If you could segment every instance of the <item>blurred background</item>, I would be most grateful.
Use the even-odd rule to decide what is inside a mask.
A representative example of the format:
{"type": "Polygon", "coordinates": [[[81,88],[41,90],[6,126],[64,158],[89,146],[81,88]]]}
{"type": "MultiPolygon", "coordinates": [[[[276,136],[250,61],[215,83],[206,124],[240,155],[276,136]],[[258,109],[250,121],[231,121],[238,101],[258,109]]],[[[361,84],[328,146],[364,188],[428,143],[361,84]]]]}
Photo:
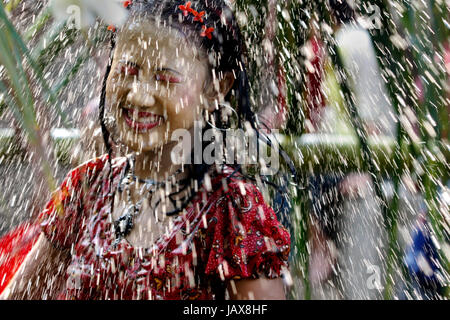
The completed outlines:
{"type": "MultiPolygon", "coordinates": [[[[449,295],[450,224],[449,137],[450,91],[450,47],[449,0],[404,1],[360,0],[229,0],[245,36],[251,85],[251,100],[260,121],[269,130],[279,130],[278,139],[295,164],[301,184],[288,184],[286,201],[273,195],[272,203],[281,221],[290,229],[292,237],[291,270],[284,277],[291,299],[447,299],[449,295]]],[[[0,236],[5,236],[24,222],[34,218],[68,170],[103,152],[103,143],[97,120],[99,93],[109,52],[108,26],[117,14],[110,10],[99,10],[115,0],[55,0],[51,1],[19,0],[2,1],[0,7],[0,236]]]]}

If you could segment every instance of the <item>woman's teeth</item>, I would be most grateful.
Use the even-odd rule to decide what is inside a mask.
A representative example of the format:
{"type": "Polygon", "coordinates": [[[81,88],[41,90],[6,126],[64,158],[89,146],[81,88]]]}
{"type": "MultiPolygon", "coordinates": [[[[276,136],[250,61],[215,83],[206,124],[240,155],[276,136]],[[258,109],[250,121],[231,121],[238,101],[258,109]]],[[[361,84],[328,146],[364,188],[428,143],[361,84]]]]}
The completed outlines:
{"type": "Polygon", "coordinates": [[[138,132],[145,132],[154,128],[162,124],[164,120],[162,116],[147,112],[138,112],[137,110],[127,109],[123,109],[125,121],[129,127],[138,132]]]}
{"type": "Polygon", "coordinates": [[[132,120],[137,122],[144,123],[154,123],[161,120],[161,116],[146,112],[139,112],[128,109],[125,109],[128,117],[132,120]]]}
{"type": "Polygon", "coordinates": [[[149,117],[139,117],[137,118],[133,117],[132,119],[138,122],[145,123],[153,123],[158,121],[159,119],[159,117],[151,116],[149,117]]]}

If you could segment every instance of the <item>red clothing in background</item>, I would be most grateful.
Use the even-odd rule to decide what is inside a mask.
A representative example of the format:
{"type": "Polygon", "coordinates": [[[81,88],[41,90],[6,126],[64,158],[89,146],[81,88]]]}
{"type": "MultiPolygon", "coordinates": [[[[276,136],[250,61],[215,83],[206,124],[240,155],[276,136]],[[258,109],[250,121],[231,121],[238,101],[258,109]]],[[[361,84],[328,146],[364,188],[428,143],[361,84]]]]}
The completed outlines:
{"type": "Polygon", "coordinates": [[[325,53],[325,49],[321,41],[318,37],[314,36],[309,40],[310,52],[311,56],[308,60],[310,64],[307,70],[306,96],[307,102],[306,119],[310,119],[313,128],[317,129],[320,122],[323,111],[325,107],[325,98],[321,88],[324,75],[325,53]]]}

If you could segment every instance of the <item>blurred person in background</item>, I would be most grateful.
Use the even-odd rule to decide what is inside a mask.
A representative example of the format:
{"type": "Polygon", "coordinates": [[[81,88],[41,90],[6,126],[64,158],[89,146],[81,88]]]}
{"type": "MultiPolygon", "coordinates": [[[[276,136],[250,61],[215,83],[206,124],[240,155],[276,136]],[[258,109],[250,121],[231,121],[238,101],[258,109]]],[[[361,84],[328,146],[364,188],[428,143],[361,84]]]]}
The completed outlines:
{"type": "MultiPolygon", "coordinates": [[[[384,245],[384,235],[383,218],[377,205],[369,195],[373,192],[368,174],[355,172],[347,174],[338,172],[316,175],[310,179],[312,214],[310,226],[310,238],[312,250],[310,261],[310,278],[313,284],[319,284],[330,278],[339,266],[343,297],[353,299],[381,297],[381,290],[367,287],[368,270],[373,266],[382,267],[383,259],[382,249],[384,245]]],[[[358,113],[369,136],[376,139],[394,138],[395,128],[393,110],[383,81],[369,33],[360,23],[352,4],[346,1],[330,0],[334,23],[333,27],[339,53],[349,76],[349,83],[353,93],[358,113]]],[[[307,88],[308,113],[309,117],[306,129],[313,133],[337,133],[336,115],[345,118],[340,111],[333,107],[332,95],[325,94],[324,85],[330,85],[327,74],[326,60],[323,45],[313,32],[309,44],[311,56],[308,69],[309,86],[314,85],[313,89],[307,88]]],[[[349,134],[346,128],[339,133],[349,134]]]]}

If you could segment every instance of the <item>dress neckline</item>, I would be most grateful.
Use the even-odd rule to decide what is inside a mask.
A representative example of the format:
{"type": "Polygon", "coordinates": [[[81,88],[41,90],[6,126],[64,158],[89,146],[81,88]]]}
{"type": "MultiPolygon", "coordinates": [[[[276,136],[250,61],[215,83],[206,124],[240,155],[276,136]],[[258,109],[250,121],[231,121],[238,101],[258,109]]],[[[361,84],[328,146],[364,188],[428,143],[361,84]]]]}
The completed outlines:
{"type": "MultiPolygon", "coordinates": [[[[209,192],[205,190],[204,183],[201,185],[191,201],[184,210],[185,215],[179,214],[173,221],[174,225],[168,236],[163,231],[159,236],[154,239],[153,244],[149,247],[139,246],[135,246],[129,242],[126,238],[121,239],[116,245],[116,237],[113,228],[113,201],[121,180],[126,172],[128,164],[128,156],[124,156],[113,159],[113,163],[112,167],[119,170],[113,178],[112,191],[106,195],[108,204],[107,209],[107,214],[100,217],[101,220],[105,219],[107,223],[105,231],[111,242],[107,245],[111,250],[115,251],[124,245],[130,250],[134,252],[142,252],[144,256],[152,255],[154,251],[159,253],[164,252],[168,245],[178,232],[182,230],[187,221],[191,222],[197,220],[197,222],[190,231],[190,232],[182,242],[177,250],[174,250],[175,253],[184,251],[183,246],[189,245],[187,242],[191,241],[201,221],[200,217],[206,208],[207,212],[212,206],[213,197],[209,197],[205,204],[199,208],[197,214],[195,214],[195,206],[198,201],[200,192],[209,192]]],[[[213,168],[216,177],[211,177],[212,181],[219,177],[231,177],[237,172],[230,167],[226,166],[220,172],[213,168]]],[[[215,192],[214,188],[211,192],[215,192]]]]}

